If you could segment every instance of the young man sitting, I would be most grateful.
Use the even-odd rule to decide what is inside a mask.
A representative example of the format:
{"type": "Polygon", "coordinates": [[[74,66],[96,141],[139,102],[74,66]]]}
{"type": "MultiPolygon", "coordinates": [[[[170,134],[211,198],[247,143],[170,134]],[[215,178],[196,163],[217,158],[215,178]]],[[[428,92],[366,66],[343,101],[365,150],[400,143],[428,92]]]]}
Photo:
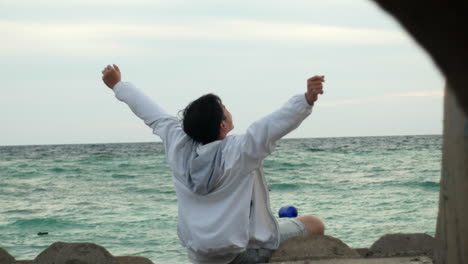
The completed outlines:
{"type": "Polygon", "coordinates": [[[324,225],[319,218],[312,216],[304,216],[278,223],[271,212],[268,189],[262,169],[263,160],[273,151],[277,141],[299,126],[304,119],[311,113],[313,104],[323,92],[324,76],[315,76],[307,80],[307,88],[305,94],[294,95],[282,108],[251,124],[244,135],[228,135],[234,126],[231,114],[216,95],[207,94],[190,103],[183,112],[183,122],[166,112],[157,104],[130,83],[121,81],[121,72],[116,65],[109,65],[102,71],[104,83],[114,91],[116,97],[127,104],[134,113],[146,123],[163,141],[168,162],[173,173],[173,180],[178,201],[178,235],[181,243],[187,250],[189,259],[194,263],[249,263],[266,262],[281,242],[293,236],[312,235],[320,235],[324,233],[324,225]]]}

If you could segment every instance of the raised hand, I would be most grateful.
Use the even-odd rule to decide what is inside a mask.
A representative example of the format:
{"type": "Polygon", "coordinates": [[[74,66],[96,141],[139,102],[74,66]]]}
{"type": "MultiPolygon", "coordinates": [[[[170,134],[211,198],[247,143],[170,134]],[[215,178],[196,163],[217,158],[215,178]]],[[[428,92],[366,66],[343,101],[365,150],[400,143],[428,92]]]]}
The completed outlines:
{"type": "Polygon", "coordinates": [[[113,89],[113,88],[117,83],[121,81],[121,73],[119,67],[115,64],[111,65],[107,65],[107,66],[102,72],[103,76],[102,77],[103,82],[110,88],[113,89]]]}
{"type": "Polygon", "coordinates": [[[313,105],[316,100],[317,102],[318,96],[319,94],[323,94],[323,84],[321,83],[325,82],[324,76],[320,76],[316,75],[317,76],[312,77],[307,80],[307,91],[305,94],[306,99],[309,104],[309,105],[313,105]]]}

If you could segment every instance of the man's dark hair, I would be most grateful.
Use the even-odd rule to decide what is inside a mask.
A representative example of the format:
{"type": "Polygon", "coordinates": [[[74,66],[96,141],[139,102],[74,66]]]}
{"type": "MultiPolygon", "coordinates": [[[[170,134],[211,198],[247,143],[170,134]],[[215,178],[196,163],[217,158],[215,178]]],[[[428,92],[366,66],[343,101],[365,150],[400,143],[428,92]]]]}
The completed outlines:
{"type": "Polygon", "coordinates": [[[187,135],[188,135],[194,140],[203,144],[209,143],[219,139],[220,133],[220,122],[225,119],[221,99],[217,96],[213,94],[206,94],[189,104],[183,111],[183,129],[187,135]]]}

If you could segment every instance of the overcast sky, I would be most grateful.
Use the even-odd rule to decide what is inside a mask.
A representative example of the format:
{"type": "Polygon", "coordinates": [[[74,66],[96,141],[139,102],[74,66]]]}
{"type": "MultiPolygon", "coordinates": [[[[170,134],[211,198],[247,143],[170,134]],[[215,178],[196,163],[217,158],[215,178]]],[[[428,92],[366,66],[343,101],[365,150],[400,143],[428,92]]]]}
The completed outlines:
{"type": "Polygon", "coordinates": [[[192,1],[170,0],[0,0],[0,127],[0,145],[142,142],[159,140],[124,104],[116,100],[111,90],[105,87],[101,80],[101,69],[112,62],[120,66],[124,80],[131,81],[157,101],[169,112],[175,114],[200,95],[212,92],[218,94],[233,115],[236,133],[243,133],[249,124],[279,107],[293,95],[304,92],[307,78],[316,74],[325,75],[325,93],[318,101],[311,116],[288,137],[327,137],[438,134],[442,133],[442,105],[444,80],[429,57],[393,19],[378,8],[373,2],[365,0],[255,0],[245,1],[203,0],[192,1]]]}

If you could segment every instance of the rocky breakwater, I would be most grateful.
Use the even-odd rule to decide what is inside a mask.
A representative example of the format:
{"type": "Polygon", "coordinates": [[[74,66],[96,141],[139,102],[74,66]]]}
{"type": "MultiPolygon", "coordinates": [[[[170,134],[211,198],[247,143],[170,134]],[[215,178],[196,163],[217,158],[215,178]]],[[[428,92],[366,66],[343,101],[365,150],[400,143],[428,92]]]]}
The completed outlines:
{"type": "Polygon", "coordinates": [[[104,247],[91,243],[72,243],[56,242],[43,251],[33,260],[16,260],[6,251],[0,248],[0,264],[68,264],[72,263],[79,264],[155,264],[150,260],[144,257],[132,256],[114,256],[107,251],[104,247]]]}
{"type": "MultiPolygon", "coordinates": [[[[304,263],[329,264],[352,264],[356,263],[381,264],[407,263],[416,264],[430,264],[432,260],[436,243],[434,238],[426,234],[389,234],[380,238],[369,248],[352,249],[339,239],[327,235],[310,237],[294,237],[284,242],[272,256],[270,263],[304,263]]],[[[68,264],[72,263],[87,264],[154,264],[151,260],[143,257],[129,256],[113,256],[104,247],[90,243],[72,243],[56,242],[43,251],[33,260],[17,260],[6,251],[0,248],[0,264],[68,264]]]]}
{"type": "Polygon", "coordinates": [[[418,264],[431,264],[434,253],[434,249],[436,245],[435,239],[430,235],[419,233],[415,234],[388,234],[383,236],[379,239],[369,248],[361,248],[353,249],[340,240],[327,235],[311,237],[295,237],[287,240],[275,252],[270,260],[270,263],[289,263],[342,264],[366,263],[373,264],[391,264],[396,263],[401,264],[405,263],[418,264]]]}

